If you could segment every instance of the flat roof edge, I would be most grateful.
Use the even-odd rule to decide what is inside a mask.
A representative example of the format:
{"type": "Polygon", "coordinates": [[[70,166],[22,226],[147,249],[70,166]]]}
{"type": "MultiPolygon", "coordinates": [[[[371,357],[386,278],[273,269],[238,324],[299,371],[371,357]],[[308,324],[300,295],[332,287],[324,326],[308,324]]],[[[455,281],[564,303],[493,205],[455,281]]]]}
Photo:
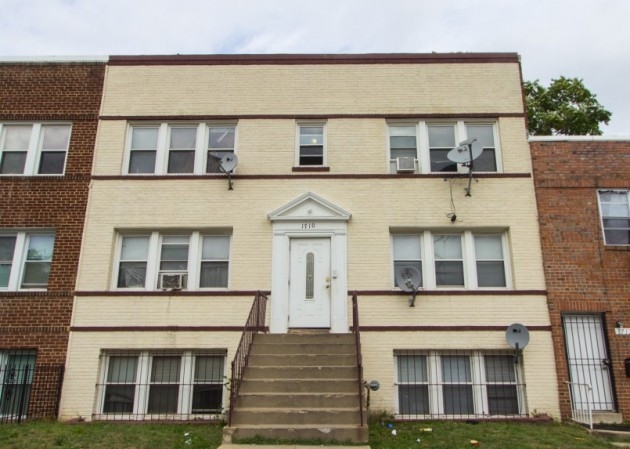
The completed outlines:
{"type": "Polygon", "coordinates": [[[630,135],[604,135],[592,136],[588,135],[576,136],[559,136],[529,136],[528,139],[529,142],[556,142],[569,141],[578,142],[601,141],[630,141],[630,135]]]}
{"type": "Polygon", "coordinates": [[[438,63],[520,63],[520,56],[516,53],[397,53],[383,54],[373,53],[371,54],[233,54],[199,55],[113,55],[109,57],[109,65],[295,65],[318,64],[405,64],[438,63]]]}
{"type": "Polygon", "coordinates": [[[28,56],[0,56],[0,63],[75,63],[79,62],[84,63],[107,63],[109,59],[109,56],[100,56],[78,55],[74,56],[58,55],[28,56]]]}

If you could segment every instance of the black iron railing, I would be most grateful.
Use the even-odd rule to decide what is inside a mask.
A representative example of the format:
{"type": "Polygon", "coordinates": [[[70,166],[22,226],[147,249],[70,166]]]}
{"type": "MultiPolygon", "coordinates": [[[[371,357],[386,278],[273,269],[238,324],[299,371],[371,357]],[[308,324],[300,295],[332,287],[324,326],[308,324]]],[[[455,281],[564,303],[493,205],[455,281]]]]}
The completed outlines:
{"type": "Polygon", "coordinates": [[[231,365],[232,373],[230,384],[230,401],[228,417],[228,425],[232,425],[232,417],[234,407],[244,372],[247,366],[251,347],[255,334],[266,330],[264,325],[265,320],[267,297],[262,292],[258,291],[256,295],[242,334],[240,342],[231,365]]]}
{"type": "Polygon", "coordinates": [[[0,368],[0,423],[18,423],[30,419],[57,418],[59,402],[64,370],[63,365],[36,365],[31,363],[8,365],[0,368]]]}
{"type": "Polygon", "coordinates": [[[352,298],[352,309],[353,323],[352,327],[355,338],[355,350],[356,354],[358,395],[361,425],[366,424],[363,405],[364,404],[363,397],[363,388],[364,390],[363,375],[362,358],[360,337],[359,318],[357,296],[357,292],[354,290],[352,298]]]}

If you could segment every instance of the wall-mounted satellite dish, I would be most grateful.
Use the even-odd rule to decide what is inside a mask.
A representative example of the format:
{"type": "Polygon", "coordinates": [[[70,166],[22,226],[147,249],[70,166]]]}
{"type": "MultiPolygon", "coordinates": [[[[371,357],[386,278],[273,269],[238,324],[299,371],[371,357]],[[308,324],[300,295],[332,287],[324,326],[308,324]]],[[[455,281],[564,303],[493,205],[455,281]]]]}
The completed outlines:
{"type": "Polygon", "coordinates": [[[208,154],[217,161],[218,165],[220,171],[224,173],[228,176],[228,189],[233,190],[231,175],[232,172],[236,167],[238,163],[238,159],[236,155],[232,153],[222,154],[212,153],[208,154]]]}
{"type": "Polygon", "coordinates": [[[422,277],[420,272],[415,267],[407,266],[399,267],[396,273],[396,282],[399,288],[406,292],[412,293],[412,295],[409,299],[409,307],[415,307],[415,299],[418,289],[422,282],[422,277]]]}
{"type": "Polygon", "coordinates": [[[479,157],[483,151],[483,144],[475,137],[473,137],[463,141],[456,147],[451,150],[447,153],[447,158],[454,163],[463,165],[463,166],[468,168],[468,173],[469,179],[468,186],[466,189],[466,196],[470,196],[473,167],[473,161],[479,157]]]}
{"type": "Polygon", "coordinates": [[[523,325],[518,323],[514,323],[506,329],[506,340],[508,344],[517,351],[523,350],[529,342],[530,337],[528,329],[523,325]]]}

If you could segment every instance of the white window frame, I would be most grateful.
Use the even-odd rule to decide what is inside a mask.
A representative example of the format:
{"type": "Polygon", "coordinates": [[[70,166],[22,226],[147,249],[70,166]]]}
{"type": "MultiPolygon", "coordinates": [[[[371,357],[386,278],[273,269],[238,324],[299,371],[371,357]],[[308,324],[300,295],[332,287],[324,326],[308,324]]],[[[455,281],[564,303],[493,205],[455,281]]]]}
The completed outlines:
{"type": "Polygon", "coordinates": [[[457,173],[461,169],[463,173],[467,170],[458,163],[458,171],[448,172],[435,172],[431,171],[431,166],[429,146],[429,126],[445,126],[449,125],[454,127],[454,132],[455,146],[468,138],[467,131],[467,125],[482,126],[492,126],[494,141],[496,171],[488,172],[475,171],[475,173],[499,173],[503,172],[498,121],[493,120],[459,119],[449,120],[397,121],[390,121],[386,122],[387,128],[387,156],[388,172],[396,174],[395,165],[392,170],[392,162],[396,162],[391,158],[390,131],[390,127],[401,126],[416,126],[417,160],[416,173],[426,174],[447,173],[457,173]]]}
{"type": "Polygon", "coordinates": [[[188,257],[188,268],[186,272],[179,271],[187,276],[186,291],[225,291],[229,289],[231,279],[232,239],[231,233],[220,231],[214,232],[210,230],[189,232],[173,231],[153,231],[119,232],[117,236],[116,249],[114,259],[111,289],[121,291],[162,291],[158,287],[159,283],[161,250],[164,237],[189,236],[188,257]],[[118,280],[120,272],[120,267],[123,237],[136,237],[149,236],[149,243],[145,281],[144,287],[118,287],[118,280]],[[228,239],[228,278],[226,287],[200,287],[203,238],[210,236],[223,237],[228,239]]]}
{"type": "Polygon", "coordinates": [[[421,244],[422,278],[422,289],[428,290],[508,290],[512,288],[512,273],[508,248],[507,232],[501,231],[466,230],[462,231],[422,230],[417,232],[390,232],[391,261],[391,285],[395,289],[395,275],[394,264],[395,260],[393,250],[395,236],[419,236],[421,244]],[[433,238],[438,235],[462,235],[462,249],[464,286],[437,286],[435,267],[435,260],[433,238]],[[500,236],[501,240],[505,280],[506,286],[479,287],[478,284],[474,237],[483,235],[494,236],[500,236]]]}
{"type": "Polygon", "coordinates": [[[490,418],[499,418],[506,415],[497,414],[489,415],[489,403],[487,387],[495,385],[513,385],[516,389],[516,398],[518,402],[518,415],[525,415],[527,406],[523,400],[523,387],[519,384],[519,380],[522,376],[522,364],[515,365],[514,370],[515,380],[508,382],[488,382],[485,361],[485,356],[509,356],[503,352],[491,350],[473,350],[465,351],[437,350],[433,351],[421,350],[394,350],[394,376],[395,394],[394,405],[396,412],[396,417],[403,419],[407,417],[436,418],[462,419],[474,416],[486,416],[490,418]],[[399,390],[399,385],[427,385],[428,393],[429,413],[416,415],[402,414],[401,409],[399,390]],[[446,414],[444,402],[444,385],[470,385],[473,399],[473,411],[469,414],[446,414]],[[441,360],[442,356],[453,356],[468,357],[471,374],[470,381],[463,383],[446,382],[443,377],[441,360]],[[426,361],[427,377],[427,382],[400,382],[398,358],[408,356],[424,356],[426,361]]]}
{"type": "Polygon", "coordinates": [[[613,217],[611,216],[604,216],[602,202],[601,193],[609,193],[626,194],[626,201],[630,211],[630,189],[599,189],[597,192],[598,203],[600,219],[600,226],[603,240],[605,245],[610,246],[628,246],[628,244],[622,243],[609,243],[606,239],[606,230],[604,220],[606,218],[614,218],[625,219],[630,220],[630,213],[626,216],[613,217]]]}
{"type": "Polygon", "coordinates": [[[387,123],[387,161],[389,168],[389,173],[394,174],[398,173],[396,164],[397,162],[397,158],[393,158],[391,154],[392,153],[391,140],[392,134],[391,132],[392,128],[400,127],[413,128],[415,129],[416,148],[415,147],[416,153],[414,157],[414,161],[415,167],[413,172],[410,171],[406,173],[418,173],[421,168],[420,158],[421,148],[419,126],[419,122],[399,122],[391,121],[387,123]]]}
{"type": "Polygon", "coordinates": [[[128,123],[123,162],[123,175],[146,176],[175,176],[198,175],[216,175],[221,173],[206,173],[207,162],[208,158],[208,147],[210,130],[214,128],[234,128],[234,144],[233,153],[237,154],[238,138],[238,128],[237,123],[233,121],[225,122],[165,122],[161,123],[153,122],[134,122],[128,123]],[[189,173],[168,173],[168,163],[170,148],[170,137],[171,129],[176,128],[193,128],[197,127],[193,171],[189,173]],[[158,135],[154,171],[151,173],[134,173],[129,171],[131,158],[131,147],[134,128],[158,128],[158,135]]]}
{"type": "Polygon", "coordinates": [[[4,128],[8,126],[31,126],[31,130],[28,148],[26,151],[26,158],[23,173],[5,174],[0,173],[0,177],[5,176],[64,176],[66,168],[70,144],[72,137],[72,123],[68,122],[0,122],[0,163],[2,162],[4,150],[6,135],[4,128]],[[65,149],[56,149],[56,150],[65,152],[63,169],[61,173],[48,173],[40,174],[39,169],[42,153],[49,152],[42,149],[43,143],[43,129],[47,126],[65,126],[69,127],[68,145],[65,149]]]}
{"type": "MultiPolygon", "coordinates": [[[[27,255],[31,236],[51,236],[55,239],[55,233],[50,230],[43,230],[39,231],[26,231],[8,232],[0,231],[0,236],[16,237],[14,251],[8,283],[7,287],[0,287],[0,291],[46,291],[47,287],[24,288],[22,284],[27,261],[27,255]]],[[[52,266],[52,261],[54,257],[54,239],[53,242],[53,255],[48,263],[52,266]]]]}
{"type": "Polygon", "coordinates": [[[328,167],[327,148],[328,147],[327,140],[327,122],[319,120],[320,121],[300,121],[296,122],[296,133],[295,146],[296,144],[294,167],[300,167],[312,168],[321,167],[328,167]],[[307,128],[310,127],[322,127],[322,147],[322,160],[323,158],[322,164],[312,165],[304,165],[300,164],[301,146],[301,128],[307,128]]]}
{"type": "Polygon", "coordinates": [[[114,350],[105,352],[101,359],[98,394],[95,403],[95,415],[102,420],[138,420],[174,417],[181,420],[196,419],[216,419],[221,415],[229,398],[228,391],[223,380],[226,368],[226,351],[215,349],[199,350],[175,351],[149,350],[136,351],[132,350],[114,350]],[[110,364],[110,358],[118,356],[133,357],[137,358],[135,377],[134,388],[134,399],[132,412],[128,413],[120,412],[104,413],[104,409],[107,386],[110,385],[107,381],[110,364]],[[193,413],[192,409],[195,384],[195,365],[198,357],[205,357],[208,356],[222,358],[223,371],[220,384],[222,384],[221,411],[214,413],[193,413]],[[157,413],[149,413],[148,408],[151,385],[166,385],[170,383],[155,383],[151,379],[153,361],[154,357],[180,357],[178,388],[177,412],[157,413]]]}

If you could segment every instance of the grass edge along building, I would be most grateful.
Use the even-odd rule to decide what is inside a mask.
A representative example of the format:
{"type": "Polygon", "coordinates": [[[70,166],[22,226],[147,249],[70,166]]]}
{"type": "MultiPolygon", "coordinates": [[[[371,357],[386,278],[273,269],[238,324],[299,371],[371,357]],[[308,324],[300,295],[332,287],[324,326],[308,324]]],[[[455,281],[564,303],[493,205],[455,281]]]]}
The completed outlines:
{"type": "Polygon", "coordinates": [[[67,348],[77,270],[91,173],[93,151],[98,122],[106,58],[59,58],[17,59],[1,58],[0,64],[0,422],[17,421],[28,418],[48,418],[57,416],[67,348]]]}
{"type": "Polygon", "coordinates": [[[60,417],[65,420],[208,419],[230,410],[231,430],[237,437],[253,432],[276,436],[289,427],[337,439],[364,439],[364,405],[357,396],[363,379],[380,381],[380,390],[370,393],[371,410],[386,410],[403,419],[528,417],[534,411],[559,417],[557,383],[544,277],[518,55],[511,53],[457,54],[145,56],[112,56],[107,66],[77,283],[60,417]],[[258,334],[232,406],[225,383],[255,297],[267,302],[265,321],[249,328],[268,330],[269,336],[258,334]],[[447,160],[448,151],[467,138],[476,138],[484,151],[468,176],[469,167],[447,160]],[[396,270],[409,267],[418,271],[422,282],[413,308],[396,283],[396,270]],[[530,344],[517,355],[506,342],[506,328],[516,322],[529,328],[530,344]],[[235,162],[229,180],[216,161],[223,155],[235,162]],[[360,322],[353,319],[353,295],[360,322]]]}

